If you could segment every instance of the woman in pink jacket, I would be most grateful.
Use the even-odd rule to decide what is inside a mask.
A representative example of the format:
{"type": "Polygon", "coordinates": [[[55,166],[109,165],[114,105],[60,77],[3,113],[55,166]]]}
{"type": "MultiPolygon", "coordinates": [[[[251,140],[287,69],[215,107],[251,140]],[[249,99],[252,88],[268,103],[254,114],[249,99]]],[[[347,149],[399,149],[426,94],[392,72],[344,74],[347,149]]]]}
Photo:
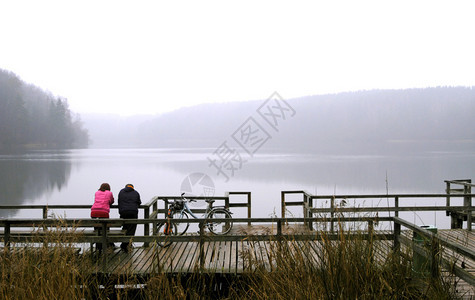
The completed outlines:
{"type": "Polygon", "coordinates": [[[95,194],[95,198],[94,203],[91,209],[91,218],[109,218],[110,207],[114,202],[114,198],[112,193],[110,190],[110,185],[107,183],[103,183],[95,194]]]}
{"type": "MultiPolygon", "coordinates": [[[[94,204],[91,208],[91,218],[109,218],[110,207],[114,202],[114,198],[112,193],[110,190],[110,185],[107,183],[102,183],[98,191],[96,191],[95,196],[94,204]]],[[[100,253],[102,250],[102,243],[97,243],[96,246],[97,249],[100,253]]],[[[115,248],[115,245],[113,243],[109,243],[109,247],[115,248]]],[[[96,227],[95,230],[98,230],[100,235],[100,228],[96,227]]]]}

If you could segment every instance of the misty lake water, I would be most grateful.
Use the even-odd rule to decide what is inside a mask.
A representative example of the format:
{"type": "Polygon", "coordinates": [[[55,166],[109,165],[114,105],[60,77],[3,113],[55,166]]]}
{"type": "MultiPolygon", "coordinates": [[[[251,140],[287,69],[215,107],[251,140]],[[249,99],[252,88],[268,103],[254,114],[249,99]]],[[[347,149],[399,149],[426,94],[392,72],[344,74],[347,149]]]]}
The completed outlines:
{"type": "MultiPolygon", "coordinates": [[[[230,191],[252,191],[252,217],[280,216],[280,192],[284,190],[303,190],[316,195],[349,194],[423,193],[444,193],[446,179],[458,179],[475,178],[475,153],[470,151],[456,152],[424,152],[407,155],[345,155],[286,153],[261,153],[245,157],[242,165],[236,166],[233,174],[226,178],[210,162],[215,149],[205,149],[95,149],[48,151],[34,151],[29,153],[0,155],[0,184],[2,188],[1,205],[52,204],[92,204],[94,193],[103,181],[110,183],[115,197],[126,183],[133,183],[141,195],[143,204],[158,195],[179,195],[183,190],[193,194],[201,194],[205,189],[209,194],[211,185],[215,196],[221,196],[230,191]],[[210,180],[205,183],[187,181],[197,173],[208,175],[210,180]]],[[[444,212],[432,213],[407,213],[402,217],[419,224],[430,224],[447,229],[451,222],[444,212]]],[[[41,210],[26,211],[1,212],[1,217],[28,218],[41,218],[41,210]]],[[[89,210],[55,212],[59,216],[89,218],[89,210]]],[[[401,203],[401,205],[432,205],[433,203],[419,204],[420,200],[415,199],[410,203],[401,203]]],[[[385,206],[390,204],[383,198],[371,204],[385,206]]],[[[235,209],[236,217],[245,217],[245,209],[235,209]]],[[[296,216],[301,216],[301,209],[292,207],[291,212],[296,216]]],[[[110,217],[118,217],[117,211],[113,210],[110,217]]],[[[443,205],[445,200],[437,203],[443,205]]]]}

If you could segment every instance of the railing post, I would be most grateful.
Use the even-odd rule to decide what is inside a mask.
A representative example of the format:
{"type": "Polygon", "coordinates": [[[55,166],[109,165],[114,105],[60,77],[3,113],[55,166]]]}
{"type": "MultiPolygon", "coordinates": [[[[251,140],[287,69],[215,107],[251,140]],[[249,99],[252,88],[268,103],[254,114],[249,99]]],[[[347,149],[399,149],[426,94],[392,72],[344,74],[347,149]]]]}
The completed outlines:
{"type": "MultiPolygon", "coordinates": [[[[283,248],[282,244],[283,240],[282,235],[282,221],[285,219],[281,218],[276,220],[277,224],[276,243],[277,241],[277,252],[278,258],[281,254],[282,255],[283,248]]],[[[277,267],[279,268],[281,261],[280,259],[276,259],[277,267]]]]}
{"type": "Polygon", "coordinates": [[[205,224],[203,219],[199,224],[199,232],[200,236],[199,245],[199,252],[200,270],[203,271],[204,269],[205,258],[204,255],[204,230],[205,224]]]}
{"type": "MultiPolygon", "coordinates": [[[[43,214],[43,219],[47,219],[48,211],[48,206],[43,206],[42,216],[43,214]]],[[[45,225],[43,225],[43,230],[47,231],[45,230],[47,230],[47,226],[45,225]]],[[[45,246],[45,243],[42,244],[45,246]]]]}
{"type": "Polygon", "coordinates": [[[107,240],[107,224],[104,220],[101,224],[102,232],[102,253],[103,257],[102,266],[103,271],[105,274],[107,267],[107,249],[108,245],[107,240]]]}
{"type": "MultiPolygon", "coordinates": [[[[248,207],[246,208],[248,208],[248,212],[247,216],[250,220],[251,218],[251,192],[249,192],[247,193],[248,199],[248,205],[247,203],[248,207]]],[[[251,222],[249,220],[248,225],[249,226],[251,226],[251,222]]]]}
{"type": "Polygon", "coordinates": [[[374,224],[373,220],[368,220],[368,237],[369,245],[368,250],[371,262],[375,261],[374,260],[374,244],[373,240],[374,234],[374,224]]]}
{"type": "MultiPolygon", "coordinates": [[[[150,234],[150,223],[144,223],[144,236],[149,236],[150,234]]],[[[146,207],[144,210],[144,217],[145,219],[149,219],[150,215],[150,207],[146,207]]],[[[145,242],[144,245],[146,247],[150,246],[149,245],[149,242],[145,242]]]]}
{"type": "Polygon", "coordinates": [[[430,252],[431,258],[431,275],[433,279],[438,278],[439,274],[439,242],[437,238],[436,238],[434,234],[431,239],[431,254],[430,252]]]}
{"type": "Polygon", "coordinates": [[[395,198],[395,209],[396,207],[395,216],[398,217],[399,217],[399,198],[397,195],[395,198]]]}
{"type": "Polygon", "coordinates": [[[167,217],[168,208],[169,204],[168,199],[163,199],[164,201],[164,219],[168,218],[167,217]]]}
{"type": "Polygon", "coordinates": [[[401,228],[401,224],[394,220],[394,236],[393,251],[398,252],[400,251],[400,242],[401,228]]]}
{"type": "Polygon", "coordinates": [[[230,204],[229,195],[228,193],[225,197],[225,208],[229,210],[230,204]]]}
{"type": "MultiPolygon", "coordinates": [[[[308,217],[312,219],[313,217],[313,210],[312,212],[313,204],[313,198],[310,196],[309,195],[307,199],[308,207],[308,217]]],[[[313,228],[313,223],[311,220],[309,223],[309,228],[312,232],[313,228]]]]}
{"type": "MultiPolygon", "coordinates": [[[[447,193],[446,202],[446,207],[450,207],[451,200],[450,196],[450,192],[451,184],[449,181],[446,181],[446,195],[447,193]]],[[[450,215],[450,211],[448,210],[446,210],[446,216],[449,216],[450,215]]]]}
{"type": "Polygon", "coordinates": [[[157,214],[158,216],[158,198],[153,204],[153,212],[157,212],[156,216],[157,214]]]}
{"type": "Polygon", "coordinates": [[[335,196],[332,196],[331,201],[331,209],[330,218],[331,216],[330,230],[333,234],[334,231],[334,224],[333,217],[334,219],[335,202],[335,196]]]}
{"type": "Polygon", "coordinates": [[[371,237],[374,231],[374,224],[373,220],[368,220],[368,233],[371,237]]]}
{"type": "Polygon", "coordinates": [[[285,192],[283,191],[281,191],[281,218],[285,218],[285,209],[286,211],[285,202],[285,192]]]}
{"type": "Polygon", "coordinates": [[[8,252],[10,249],[10,237],[11,227],[10,222],[6,221],[5,223],[4,234],[4,246],[7,250],[8,252]]]}
{"type": "MultiPolygon", "coordinates": [[[[467,209],[467,227],[468,231],[472,231],[472,214],[471,209],[472,207],[471,203],[472,201],[471,197],[467,196],[465,197],[464,198],[464,205],[467,209]]],[[[464,194],[471,194],[471,187],[467,184],[465,185],[464,186],[464,194]]]]}
{"type": "Polygon", "coordinates": [[[284,219],[280,218],[282,219],[277,219],[277,236],[278,252],[281,253],[282,247],[282,240],[283,242],[282,233],[282,220],[284,219]]]}

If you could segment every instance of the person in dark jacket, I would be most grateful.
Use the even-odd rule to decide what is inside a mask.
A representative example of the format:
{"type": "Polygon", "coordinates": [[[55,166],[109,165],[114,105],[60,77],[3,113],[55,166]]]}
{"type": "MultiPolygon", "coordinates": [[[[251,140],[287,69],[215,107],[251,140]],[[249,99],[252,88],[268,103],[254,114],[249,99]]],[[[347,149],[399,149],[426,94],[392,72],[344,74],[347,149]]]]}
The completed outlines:
{"type": "MultiPolygon", "coordinates": [[[[133,184],[128,184],[118,193],[118,202],[120,218],[127,219],[138,219],[138,209],[141,202],[140,195],[134,188],[133,184]]],[[[135,235],[137,224],[124,224],[123,230],[126,230],[126,235],[131,236],[135,235]]],[[[128,252],[129,248],[129,242],[123,242],[120,247],[123,251],[128,252]]]]}

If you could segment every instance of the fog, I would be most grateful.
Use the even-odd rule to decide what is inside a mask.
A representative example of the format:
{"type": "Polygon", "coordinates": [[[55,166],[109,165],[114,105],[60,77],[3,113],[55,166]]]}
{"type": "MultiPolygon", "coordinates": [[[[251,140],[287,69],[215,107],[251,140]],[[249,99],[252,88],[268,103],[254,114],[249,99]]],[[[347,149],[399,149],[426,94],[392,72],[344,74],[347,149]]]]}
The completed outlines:
{"type": "MultiPolygon", "coordinates": [[[[475,93],[472,87],[439,88],[398,90],[376,90],[286,99],[275,94],[269,99],[221,104],[203,104],[160,115],[138,115],[129,117],[107,114],[82,115],[85,127],[89,130],[92,149],[43,150],[0,156],[0,182],[5,188],[4,204],[89,204],[93,199],[93,193],[101,182],[110,182],[116,194],[125,183],[132,182],[137,185],[145,201],[157,195],[180,195],[182,181],[195,172],[207,174],[214,181],[215,195],[221,195],[229,191],[251,191],[253,196],[253,216],[264,217],[280,209],[280,190],[305,190],[313,194],[328,194],[444,193],[444,180],[474,178],[475,132],[475,93]]],[[[444,212],[440,212],[423,222],[441,224],[444,212]]],[[[88,210],[73,215],[79,217],[88,216],[88,210]]]]}
{"type": "Polygon", "coordinates": [[[232,146],[240,148],[233,136],[251,118],[258,123],[268,139],[259,150],[264,151],[339,153],[360,154],[411,153],[419,151],[438,151],[469,150],[475,149],[475,89],[466,87],[439,87],[435,88],[395,90],[375,90],[303,97],[292,99],[283,98],[281,102],[288,105],[287,110],[279,120],[279,128],[272,128],[259,113],[267,99],[223,104],[205,104],[184,108],[161,115],[141,115],[126,117],[103,114],[88,114],[82,116],[86,127],[89,131],[93,148],[138,147],[199,148],[216,148],[225,141],[232,146]]]}

